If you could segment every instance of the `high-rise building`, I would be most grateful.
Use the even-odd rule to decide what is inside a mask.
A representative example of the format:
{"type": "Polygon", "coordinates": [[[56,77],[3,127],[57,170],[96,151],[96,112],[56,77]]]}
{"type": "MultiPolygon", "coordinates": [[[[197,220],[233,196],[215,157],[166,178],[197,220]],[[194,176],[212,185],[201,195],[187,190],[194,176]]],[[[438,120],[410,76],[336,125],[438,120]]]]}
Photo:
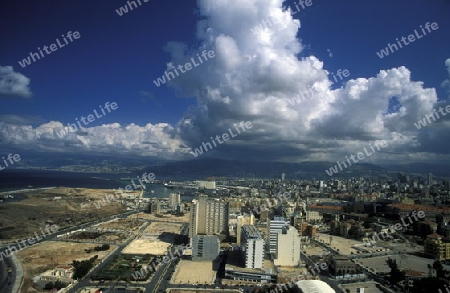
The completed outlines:
{"type": "Polygon", "coordinates": [[[241,230],[244,225],[254,225],[255,218],[253,214],[252,213],[249,215],[242,215],[237,217],[237,227],[236,231],[237,243],[240,244],[241,242],[241,230]]]}
{"type": "Polygon", "coordinates": [[[285,173],[282,173],[282,179],[280,180],[284,181],[285,179],[285,173]]]}
{"type": "Polygon", "coordinates": [[[269,223],[269,234],[268,232],[269,240],[269,252],[275,254],[277,253],[278,235],[278,234],[282,233],[283,229],[287,224],[283,217],[274,217],[274,220],[270,220],[269,223]]]}
{"type": "Polygon", "coordinates": [[[245,258],[245,268],[260,269],[264,268],[264,248],[265,242],[260,233],[255,226],[251,225],[243,225],[241,233],[242,234],[240,243],[241,249],[245,258]]]}
{"type": "Polygon", "coordinates": [[[160,214],[160,208],[161,206],[159,201],[157,200],[152,200],[154,201],[150,202],[149,207],[149,211],[151,214],[158,215],[160,214]]]}
{"type": "Polygon", "coordinates": [[[220,251],[220,241],[218,237],[213,235],[197,235],[193,237],[192,246],[192,261],[211,261],[215,259],[219,255],[220,251]]]}
{"type": "Polygon", "coordinates": [[[431,256],[436,259],[441,261],[450,259],[450,243],[444,240],[441,236],[436,233],[435,233],[428,235],[427,238],[424,243],[424,253],[427,255],[431,256]]]}
{"type": "Polygon", "coordinates": [[[181,202],[181,197],[179,193],[171,193],[169,199],[169,208],[173,210],[175,210],[178,204],[179,205],[181,202]]]}
{"type": "Polygon", "coordinates": [[[228,234],[228,220],[229,212],[228,203],[223,201],[208,199],[208,195],[200,195],[198,199],[192,201],[190,225],[189,234],[189,238],[192,238],[197,235],[209,235],[228,234]]]}
{"type": "Polygon", "coordinates": [[[428,173],[428,186],[432,186],[433,184],[433,177],[432,173],[428,173]]]}
{"type": "Polygon", "coordinates": [[[282,266],[295,266],[299,265],[300,260],[301,244],[301,240],[298,234],[298,230],[291,226],[287,226],[282,229],[282,233],[277,234],[278,241],[277,246],[277,254],[276,252],[277,257],[274,261],[275,265],[282,266]]]}

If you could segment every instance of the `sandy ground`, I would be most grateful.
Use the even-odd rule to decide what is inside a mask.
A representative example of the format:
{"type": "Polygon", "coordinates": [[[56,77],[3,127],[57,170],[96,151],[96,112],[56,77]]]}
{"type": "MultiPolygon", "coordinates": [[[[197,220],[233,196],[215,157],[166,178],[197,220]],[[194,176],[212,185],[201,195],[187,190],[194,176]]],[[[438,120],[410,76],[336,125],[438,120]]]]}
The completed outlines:
{"type": "Polygon", "coordinates": [[[20,292],[41,292],[43,291],[32,288],[33,283],[31,279],[38,274],[42,273],[59,265],[67,265],[71,264],[73,260],[83,260],[88,259],[98,254],[99,261],[118,247],[112,245],[108,251],[94,251],[88,254],[83,250],[89,248],[93,248],[97,245],[81,243],[72,243],[53,241],[47,241],[26,249],[19,251],[17,255],[24,269],[24,284],[20,292]]]}
{"type": "Polygon", "coordinates": [[[172,279],[174,284],[181,284],[185,283],[194,284],[196,283],[201,284],[210,284],[214,282],[215,277],[216,273],[213,269],[213,265],[211,261],[199,262],[194,262],[190,260],[181,260],[178,265],[172,279]]]}
{"type": "Polygon", "coordinates": [[[130,232],[134,230],[138,230],[143,224],[142,220],[138,220],[134,217],[130,218],[122,219],[119,219],[102,223],[98,225],[94,226],[94,228],[101,229],[123,230],[128,231],[130,232]]]}
{"type": "Polygon", "coordinates": [[[433,259],[422,258],[417,256],[405,254],[400,255],[382,256],[370,258],[362,259],[357,259],[356,262],[360,264],[364,267],[367,267],[378,273],[387,273],[391,271],[386,262],[387,258],[396,259],[397,263],[401,269],[406,269],[406,268],[417,271],[428,273],[428,265],[432,265],[434,261],[433,259]]]}
{"type": "Polygon", "coordinates": [[[159,241],[158,242],[156,238],[152,240],[140,239],[136,239],[131,242],[122,252],[124,254],[138,254],[145,255],[143,254],[161,255],[165,255],[167,252],[168,247],[171,245],[170,243],[159,241]]]}
{"type": "Polygon", "coordinates": [[[0,206],[0,240],[4,242],[14,240],[19,240],[33,235],[35,231],[39,232],[40,228],[45,227],[47,221],[57,225],[61,228],[76,225],[126,211],[126,207],[119,203],[115,202],[107,204],[100,209],[85,204],[93,203],[88,198],[95,199],[102,198],[111,192],[111,190],[78,189],[66,188],[57,188],[48,190],[29,193],[24,193],[28,198],[21,201],[2,204],[0,206]]]}
{"type": "Polygon", "coordinates": [[[356,290],[358,289],[356,288],[364,288],[364,293],[380,293],[384,292],[382,291],[376,287],[376,283],[374,282],[369,282],[371,281],[362,283],[344,284],[340,286],[344,289],[344,290],[349,288],[350,292],[360,292],[356,290]]]}
{"type": "Polygon", "coordinates": [[[171,223],[157,222],[153,222],[144,230],[143,234],[145,235],[158,234],[158,235],[164,233],[162,232],[171,233],[179,234],[183,225],[184,224],[171,223]]]}
{"type": "Polygon", "coordinates": [[[307,274],[307,269],[305,268],[284,267],[281,267],[279,268],[280,272],[278,274],[278,283],[283,283],[288,282],[291,280],[288,278],[296,278],[296,280],[299,276],[303,276],[306,272],[307,274]]]}
{"type": "Polygon", "coordinates": [[[183,225],[183,224],[174,223],[156,222],[152,222],[143,232],[138,239],[133,240],[123,251],[124,254],[144,254],[161,255],[165,255],[169,246],[171,245],[171,239],[167,238],[164,242],[157,238],[163,233],[172,233],[176,234],[179,233],[183,225]]]}
{"type": "Polygon", "coordinates": [[[314,242],[309,245],[309,247],[304,246],[303,245],[302,250],[306,252],[307,255],[323,255],[328,251],[319,246],[315,246],[314,242]]]}
{"type": "MultiPolygon", "coordinates": [[[[104,288],[102,289],[106,288],[104,286],[102,287],[85,287],[79,290],[78,293],[94,293],[98,291],[98,290],[104,288]]],[[[134,289],[138,290],[137,289],[136,287],[132,287],[128,286],[128,290],[134,289]]],[[[125,291],[122,291],[117,290],[119,286],[120,287],[121,287],[120,285],[116,287],[116,289],[117,291],[114,292],[125,292],[125,291]]],[[[145,289],[146,288],[141,287],[140,288],[144,293],[145,289]]],[[[126,291],[126,292],[132,292],[130,291],[126,291]]],[[[135,292],[137,292],[136,290],[135,292]]],[[[123,286],[122,287],[123,289],[123,286]]]]}
{"type": "MultiPolygon", "coordinates": [[[[139,213],[137,216],[137,217],[150,220],[153,220],[167,222],[179,222],[188,223],[189,221],[190,214],[189,213],[185,213],[184,216],[179,217],[172,215],[165,215],[162,217],[157,217],[153,215],[146,213],[139,213]]],[[[132,216],[135,217],[136,217],[136,216],[132,216]]]]}
{"type": "MultiPolygon", "coordinates": [[[[375,246],[371,247],[365,247],[361,245],[365,244],[361,241],[351,239],[347,239],[339,236],[332,235],[331,247],[339,249],[340,254],[347,255],[354,254],[358,254],[357,249],[353,248],[354,245],[358,245],[362,246],[365,250],[371,251],[375,251],[378,249],[382,249],[382,247],[375,246]]],[[[326,244],[330,244],[330,235],[327,234],[317,233],[319,240],[323,240],[326,244]]]]}

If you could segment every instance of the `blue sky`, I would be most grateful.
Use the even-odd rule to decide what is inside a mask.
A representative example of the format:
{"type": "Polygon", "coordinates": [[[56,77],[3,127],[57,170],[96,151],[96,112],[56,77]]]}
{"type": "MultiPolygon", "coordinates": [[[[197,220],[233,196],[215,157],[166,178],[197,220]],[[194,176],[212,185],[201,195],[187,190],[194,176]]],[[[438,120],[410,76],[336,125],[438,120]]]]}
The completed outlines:
{"type": "MultiPolygon", "coordinates": [[[[447,105],[449,94],[449,67],[445,63],[450,57],[450,21],[448,16],[450,1],[387,0],[367,2],[353,1],[314,1],[291,18],[282,15],[281,1],[255,0],[246,2],[218,0],[180,1],[141,1],[142,5],[120,16],[115,12],[127,1],[113,0],[98,4],[83,0],[72,2],[20,0],[3,4],[0,14],[0,35],[4,38],[0,50],[0,150],[7,154],[9,148],[47,152],[88,153],[96,151],[175,159],[193,159],[191,151],[241,121],[252,121],[254,126],[251,131],[219,146],[205,155],[285,161],[323,160],[336,161],[374,141],[384,139],[390,143],[390,149],[372,160],[376,163],[395,160],[448,160],[448,150],[434,146],[449,138],[449,120],[444,118],[417,131],[413,124],[439,105],[447,105]],[[215,51],[217,57],[175,79],[168,85],[157,87],[152,81],[162,76],[168,63],[183,64],[205,48],[215,51]],[[88,115],[109,101],[118,103],[118,109],[87,125],[85,134],[73,134],[61,139],[56,134],[77,118],[88,115]],[[411,34],[427,22],[436,22],[440,28],[381,59],[375,54],[397,38],[411,34]],[[23,68],[18,63],[39,47],[48,46],[69,31],[78,31],[82,37],[23,68]],[[402,96],[403,110],[394,111],[395,116],[384,118],[376,115],[392,96],[402,96]],[[250,31],[269,16],[279,18],[283,25],[268,28],[266,33],[257,36],[250,31]],[[318,92],[314,97],[296,105],[287,103],[297,93],[314,86],[318,92]],[[327,73],[334,72],[347,69],[351,74],[339,84],[326,85],[327,73]],[[294,68],[283,59],[299,59],[294,68]],[[12,78],[14,87],[8,82],[12,78]]],[[[282,6],[294,8],[294,1],[288,1],[282,6]]]]}

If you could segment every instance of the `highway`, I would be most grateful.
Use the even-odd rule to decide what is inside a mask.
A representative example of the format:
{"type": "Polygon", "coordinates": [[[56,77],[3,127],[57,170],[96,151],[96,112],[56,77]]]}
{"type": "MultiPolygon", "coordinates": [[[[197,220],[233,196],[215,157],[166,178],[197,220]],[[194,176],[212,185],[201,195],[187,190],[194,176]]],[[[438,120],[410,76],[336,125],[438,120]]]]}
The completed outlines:
{"type": "MultiPolygon", "coordinates": [[[[21,282],[21,280],[16,280],[17,277],[16,272],[17,268],[13,265],[10,257],[9,257],[0,262],[0,292],[5,293],[17,293],[12,290],[14,282],[21,282]],[[8,266],[11,266],[13,270],[12,274],[9,277],[9,281],[6,281],[7,275],[5,275],[6,270],[8,266]],[[11,282],[11,284],[8,283],[11,282]]],[[[70,232],[104,222],[109,221],[115,218],[123,218],[127,217],[132,214],[138,211],[129,211],[124,213],[110,216],[105,218],[87,223],[82,224],[78,226],[73,227],[69,227],[58,231],[39,240],[36,240],[36,243],[27,247],[30,247],[39,243],[50,240],[60,234],[70,232]]],[[[8,250],[7,245],[0,249],[0,253],[4,251],[8,250]]],[[[17,244],[15,241],[14,243],[11,244],[17,244]]]]}
{"type": "MultiPolygon", "coordinates": [[[[132,241],[138,237],[140,233],[141,233],[147,228],[148,224],[141,227],[141,228],[135,237],[131,237],[124,243],[117,248],[114,252],[110,254],[105,258],[81,280],[70,289],[66,292],[69,293],[74,293],[78,291],[80,289],[84,287],[92,285],[91,284],[90,279],[93,275],[97,274],[106,263],[111,260],[116,256],[120,255],[123,249],[132,241]]],[[[113,288],[117,285],[117,281],[116,283],[113,287],[113,288]]]]}

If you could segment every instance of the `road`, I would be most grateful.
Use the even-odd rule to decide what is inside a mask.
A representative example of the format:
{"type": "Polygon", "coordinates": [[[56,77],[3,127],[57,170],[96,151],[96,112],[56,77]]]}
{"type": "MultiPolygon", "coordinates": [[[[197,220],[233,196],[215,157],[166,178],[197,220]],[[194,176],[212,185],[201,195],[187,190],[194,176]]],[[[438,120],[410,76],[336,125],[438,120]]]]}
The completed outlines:
{"type": "Polygon", "coordinates": [[[91,276],[95,275],[96,274],[100,271],[104,264],[111,260],[116,256],[120,255],[123,249],[132,241],[138,237],[140,233],[141,233],[147,228],[148,224],[142,227],[136,235],[135,237],[131,237],[125,242],[117,248],[114,252],[110,254],[102,260],[100,264],[99,264],[92,270],[80,281],[67,291],[67,293],[74,293],[78,291],[79,289],[92,285],[90,281],[91,276]]]}
{"type": "MultiPolygon", "coordinates": [[[[13,282],[21,282],[21,280],[16,280],[17,276],[16,271],[17,268],[13,265],[10,257],[9,257],[0,262],[0,292],[5,293],[17,293],[12,291],[13,282]],[[6,277],[5,273],[8,266],[12,267],[13,271],[9,278],[9,281],[6,281],[6,277]],[[11,282],[11,284],[8,283],[11,282]]],[[[57,235],[70,232],[104,222],[109,221],[115,218],[124,218],[134,213],[136,213],[139,211],[129,211],[124,213],[110,216],[105,218],[87,223],[82,224],[78,226],[65,228],[45,237],[39,240],[36,239],[36,243],[32,245],[28,246],[28,248],[39,243],[53,239],[57,235]]],[[[4,246],[6,247],[0,248],[0,253],[8,250],[7,245],[4,246]]],[[[10,245],[18,244],[15,242],[10,245]]]]}
{"type": "Polygon", "coordinates": [[[8,257],[9,258],[7,258],[0,262],[0,280],[3,280],[0,285],[0,292],[11,292],[16,278],[16,273],[14,265],[12,259],[8,257]],[[10,273],[7,272],[8,267],[14,268],[12,269],[14,270],[10,273]]]}
{"type": "MultiPolygon", "coordinates": [[[[135,284],[132,286],[141,287],[145,287],[146,292],[162,292],[161,290],[165,289],[172,273],[174,272],[177,262],[177,258],[171,258],[167,263],[161,262],[148,281],[143,284],[135,284]]],[[[112,254],[103,260],[101,264],[100,264],[83,278],[83,280],[78,283],[67,292],[70,293],[74,293],[85,287],[94,286],[108,288],[105,292],[110,293],[114,292],[114,288],[123,286],[122,282],[115,281],[115,283],[111,282],[110,284],[99,285],[98,283],[93,283],[90,281],[90,277],[100,271],[105,264],[116,256],[120,254],[123,249],[133,240],[137,238],[148,226],[148,224],[140,229],[136,236],[129,239],[112,254]]],[[[183,224],[180,234],[187,235],[188,231],[188,224],[184,222],[175,222],[183,224]]],[[[175,255],[176,249],[181,249],[181,245],[174,245],[170,247],[172,254],[168,255],[175,255]]],[[[164,221],[152,220],[147,220],[149,225],[152,222],[162,222],[164,221]]]]}

